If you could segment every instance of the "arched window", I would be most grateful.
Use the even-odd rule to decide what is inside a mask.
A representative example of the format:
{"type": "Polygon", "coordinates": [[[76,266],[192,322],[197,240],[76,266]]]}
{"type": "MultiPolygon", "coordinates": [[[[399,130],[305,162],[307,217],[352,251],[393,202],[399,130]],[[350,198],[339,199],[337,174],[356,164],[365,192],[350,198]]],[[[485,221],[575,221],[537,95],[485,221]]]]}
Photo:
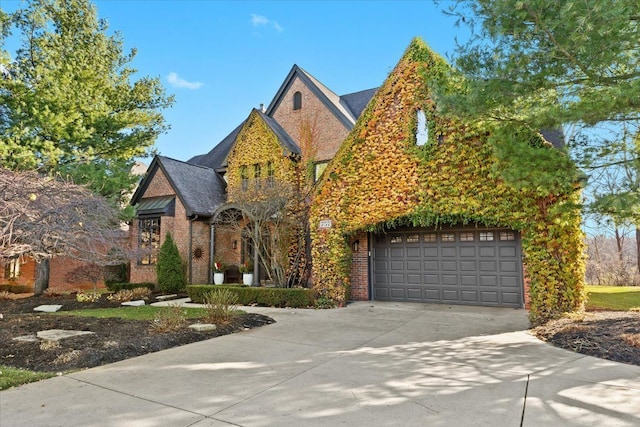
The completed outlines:
{"type": "Polygon", "coordinates": [[[293,96],[293,110],[300,110],[302,107],[302,94],[298,91],[299,92],[295,92],[293,96]]]}
{"type": "Polygon", "coordinates": [[[425,145],[428,141],[428,123],[425,114],[423,110],[418,110],[417,113],[416,141],[416,146],[421,146],[425,145]]]}

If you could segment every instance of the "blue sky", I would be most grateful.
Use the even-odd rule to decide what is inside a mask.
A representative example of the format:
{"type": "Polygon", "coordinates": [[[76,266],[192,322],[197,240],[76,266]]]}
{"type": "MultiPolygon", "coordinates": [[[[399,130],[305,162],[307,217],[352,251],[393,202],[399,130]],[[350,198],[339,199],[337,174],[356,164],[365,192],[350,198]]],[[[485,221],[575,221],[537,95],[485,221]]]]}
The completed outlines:
{"type": "MultiPolygon", "coordinates": [[[[157,140],[156,146],[160,154],[182,160],[207,152],[248,116],[251,108],[270,102],[292,66],[298,64],[339,95],[380,86],[414,36],[420,37],[437,52],[445,56],[453,51],[456,37],[465,39],[466,30],[455,27],[455,19],[442,14],[440,9],[448,4],[445,0],[438,6],[429,1],[250,1],[162,0],[96,0],[99,16],[109,21],[109,30],[121,32],[127,49],[136,48],[138,53],[132,65],[139,70],[138,76],[159,76],[168,93],[176,95],[175,106],[163,112],[171,129],[157,140]]],[[[19,0],[2,0],[3,9],[12,10],[19,6],[19,0]]]]}

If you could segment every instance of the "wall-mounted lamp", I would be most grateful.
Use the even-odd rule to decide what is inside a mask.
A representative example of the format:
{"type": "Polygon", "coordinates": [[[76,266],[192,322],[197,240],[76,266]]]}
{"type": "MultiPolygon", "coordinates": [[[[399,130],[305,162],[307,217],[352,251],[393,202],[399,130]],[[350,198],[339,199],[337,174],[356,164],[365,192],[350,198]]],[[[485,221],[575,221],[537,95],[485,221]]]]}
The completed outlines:
{"type": "Polygon", "coordinates": [[[360,244],[359,240],[355,240],[353,243],[353,252],[358,252],[359,246],[359,242],[360,244]]]}
{"type": "Polygon", "coordinates": [[[235,250],[237,249],[238,245],[238,244],[237,240],[233,240],[232,243],[232,249],[235,250]]]}

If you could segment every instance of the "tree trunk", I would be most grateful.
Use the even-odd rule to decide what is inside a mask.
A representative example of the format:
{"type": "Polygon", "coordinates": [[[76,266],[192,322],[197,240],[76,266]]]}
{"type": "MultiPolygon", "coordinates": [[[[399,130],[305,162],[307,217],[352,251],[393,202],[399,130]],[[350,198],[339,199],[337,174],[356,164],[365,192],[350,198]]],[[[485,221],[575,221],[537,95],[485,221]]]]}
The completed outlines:
{"type": "Polygon", "coordinates": [[[636,228],[635,232],[636,242],[637,266],[639,274],[640,272],[640,229],[636,228]]]}
{"type": "Polygon", "coordinates": [[[49,286],[50,260],[49,258],[45,258],[36,264],[36,276],[34,286],[34,295],[41,295],[49,286]]]}

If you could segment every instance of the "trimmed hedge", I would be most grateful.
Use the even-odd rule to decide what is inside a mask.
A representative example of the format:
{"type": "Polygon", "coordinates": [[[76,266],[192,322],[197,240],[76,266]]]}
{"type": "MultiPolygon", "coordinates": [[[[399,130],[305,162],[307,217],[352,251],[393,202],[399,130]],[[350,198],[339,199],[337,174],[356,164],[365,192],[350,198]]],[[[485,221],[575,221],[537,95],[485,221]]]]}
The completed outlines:
{"type": "Polygon", "coordinates": [[[275,288],[253,287],[242,285],[187,285],[187,292],[192,301],[199,303],[203,303],[204,299],[203,295],[208,292],[218,289],[227,289],[238,295],[238,305],[251,305],[256,304],[261,306],[280,307],[301,308],[312,307],[314,303],[314,293],[311,289],[299,288],[275,288]]]}
{"type": "Polygon", "coordinates": [[[24,293],[28,293],[33,292],[33,287],[25,285],[9,284],[3,284],[1,285],[0,286],[0,292],[4,291],[17,294],[24,293]]]}
{"type": "Polygon", "coordinates": [[[145,287],[153,291],[155,290],[155,284],[150,282],[143,282],[139,283],[107,283],[106,286],[109,291],[113,292],[117,292],[121,290],[132,290],[136,288],[145,287]]]}

